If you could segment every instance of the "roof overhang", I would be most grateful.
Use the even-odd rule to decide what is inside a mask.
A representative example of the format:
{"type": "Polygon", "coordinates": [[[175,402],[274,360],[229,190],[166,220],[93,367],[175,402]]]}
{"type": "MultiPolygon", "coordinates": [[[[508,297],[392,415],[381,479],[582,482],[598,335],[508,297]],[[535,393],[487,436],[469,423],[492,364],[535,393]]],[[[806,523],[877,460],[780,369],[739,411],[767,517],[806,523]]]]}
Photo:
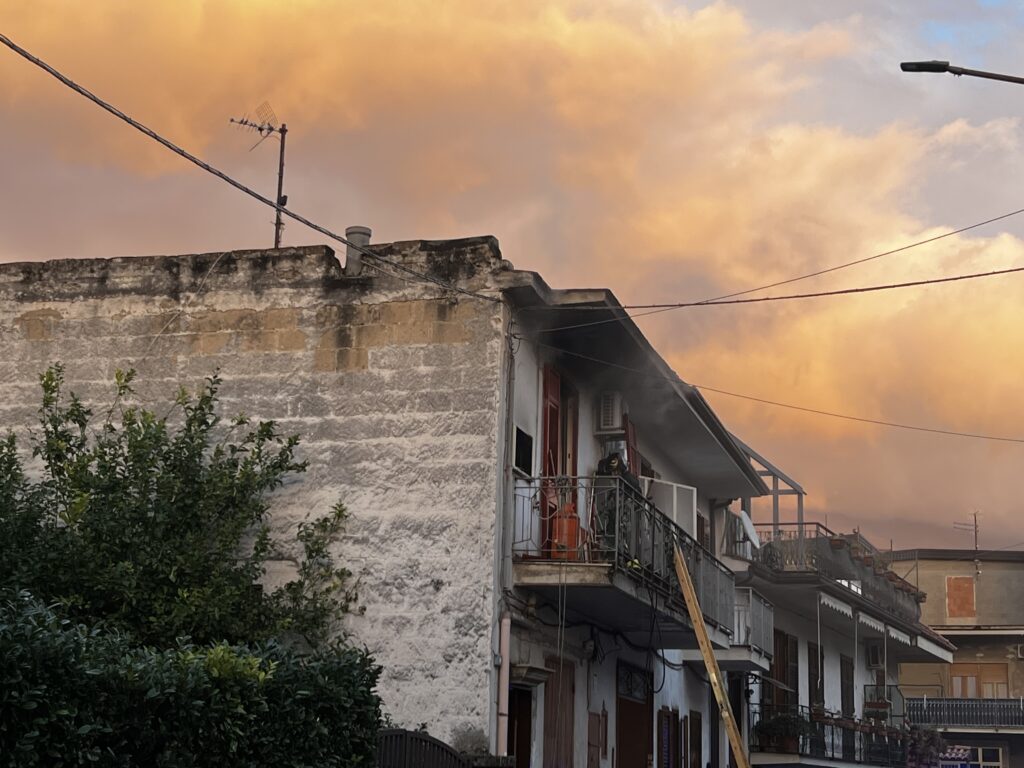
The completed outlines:
{"type": "Polygon", "coordinates": [[[552,290],[535,272],[507,271],[496,276],[504,295],[516,312],[515,317],[520,334],[564,359],[566,366],[610,387],[622,390],[631,403],[630,418],[642,433],[664,441],[701,491],[713,498],[736,498],[767,495],[767,486],[751,464],[746,453],[728,431],[698,390],[682,380],[657,352],[611,292],[603,289],[552,290]]]}

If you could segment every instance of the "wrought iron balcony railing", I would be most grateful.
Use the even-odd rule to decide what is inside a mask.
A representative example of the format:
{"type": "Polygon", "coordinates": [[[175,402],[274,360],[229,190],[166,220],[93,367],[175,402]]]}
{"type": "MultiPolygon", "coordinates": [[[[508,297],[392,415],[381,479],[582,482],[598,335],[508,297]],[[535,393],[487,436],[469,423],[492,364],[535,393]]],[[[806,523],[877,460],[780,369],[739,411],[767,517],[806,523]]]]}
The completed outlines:
{"type": "Polygon", "coordinates": [[[655,591],[681,613],[686,611],[674,568],[674,545],[678,545],[688,565],[703,613],[708,622],[729,634],[733,631],[735,591],[733,573],[634,486],[621,477],[542,477],[517,479],[514,509],[513,557],[520,561],[548,561],[608,564],[644,588],[655,591]]]}
{"type": "Polygon", "coordinates": [[[737,587],[736,592],[733,645],[750,647],[772,658],[774,648],[774,609],[772,604],[758,592],[748,587],[737,587]]]}
{"type": "Polygon", "coordinates": [[[904,620],[915,622],[920,618],[920,607],[913,587],[888,570],[881,553],[859,534],[837,534],[822,524],[814,522],[803,523],[755,524],[760,546],[755,548],[751,545],[738,519],[730,515],[727,524],[725,552],[729,556],[755,563],[774,571],[815,571],[904,620]]]}
{"type": "Polygon", "coordinates": [[[964,699],[952,698],[908,697],[905,701],[908,720],[912,723],[947,728],[1024,727],[1024,699],[964,699]]]}
{"type": "Polygon", "coordinates": [[[825,711],[816,711],[804,706],[751,704],[750,752],[778,752],[796,754],[805,757],[882,766],[907,766],[909,733],[904,729],[882,721],[864,720],[825,711]]]}

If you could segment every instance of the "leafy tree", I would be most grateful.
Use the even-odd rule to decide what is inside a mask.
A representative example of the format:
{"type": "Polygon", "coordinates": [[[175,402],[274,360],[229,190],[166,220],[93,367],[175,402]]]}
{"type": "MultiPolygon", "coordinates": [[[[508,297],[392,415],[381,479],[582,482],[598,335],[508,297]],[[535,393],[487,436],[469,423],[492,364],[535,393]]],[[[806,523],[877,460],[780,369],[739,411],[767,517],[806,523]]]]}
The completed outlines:
{"type": "Polygon", "coordinates": [[[225,423],[218,412],[219,376],[210,377],[195,395],[181,390],[169,411],[162,416],[133,403],[132,372],[117,374],[115,398],[105,418],[97,419],[76,395],[64,393],[63,368],[57,364],[40,376],[42,395],[38,431],[30,437],[31,460],[12,433],[0,442],[0,586],[27,590],[47,602],[59,603],[66,615],[89,624],[99,621],[128,633],[145,646],[172,647],[180,636],[199,644],[214,642],[256,642],[282,636],[305,637],[313,646],[325,640],[339,614],[349,609],[354,596],[346,583],[350,573],[328,557],[328,545],[342,527],[346,509],[339,503],[324,516],[300,525],[297,536],[302,553],[295,581],[268,593],[257,585],[274,550],[268,527],[269,494],[307,466],[296,458],[297,436],[282,436],[273,421],[253,422],[242,415],[225,423]]]}
{"type": "Polygon", "coordinates": [[[88,627],[68,621],[29,594],[8,592],[0,592],[0,768],[30,768],[34,766],[109,766],[119,768],[221,768],[229,765],[250,768],[366,768],[374,764],[374,748],[381,715],[379,701],[373,691],[380,671],[364,651],[331,643],[310,654],[301,654],[273,642],[255,645],[214,644],[203,647],[181,642],[163,650],[139,646],[129,636],[100,627],[88,627]]]}

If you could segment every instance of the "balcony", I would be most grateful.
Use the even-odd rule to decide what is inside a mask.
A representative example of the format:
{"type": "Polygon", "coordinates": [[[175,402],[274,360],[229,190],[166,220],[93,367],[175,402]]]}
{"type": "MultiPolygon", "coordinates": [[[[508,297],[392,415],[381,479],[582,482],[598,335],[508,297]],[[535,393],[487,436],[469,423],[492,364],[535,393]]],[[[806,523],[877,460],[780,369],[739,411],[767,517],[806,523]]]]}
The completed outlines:
{"type": "Polygon", "coordinates": [[[884,721],[859,719],[821,711],[816,711],[803,706],[751,705],[750,740],[751,761],[754,765],[793,764],[795,754],[800,756],[799,762],[827,765],[831,760],[879,766],[903,766],[907,764],[909,734],[906,730],[884,721]]]}
{"type": "Polygon", "coordinates": [[[561,599],[568,614],[624,634],[630,642],[661,648],[696,648],[696,643],[674,568],[674,546],[678,544],[686,561],[713,644],[727,648],[733,629],[735,595],[733,574],[633,485],[617,477],[518,478],[515,496],[512,552],[515,585],[543,594],[552,604],[561,599]]]}
{"type": "Polygon", "coordinates": [[[854,595],[862,597],[874,605],[902,620],[916,624],[919,619],[919,594],[915,588],[887,568],[881,553],[859,534],[838,534],[819,523],[754,524],[760,545],[757,549],[751,545],[737,518],[732,517],[724,551],[729,556],[755,564],[776,573],[816,572],[854,595]]]}
{"type": "Polygon", "coordinates": [[[930,725],[941,730],[965,730],[992,731],[1012,729],[1024,729],[1024,702],[1020,699],[965,699],[953,698],[909,697],[905,700],[907,716],[911,723],[930,725]]]}
{"type": "MultiPolygon", "coordinates": [[[[750,587],[737,587],[735,591],[735,602],[733,628],[733,635],[728,649],[717,651],[715,655],[722,670],[732,672],[768,672],[774,651],[774,606],[762,595],[750,587]]],[[[703,662],[699,651],[684,650],[682,654],[684,661],[703,662]]]]}

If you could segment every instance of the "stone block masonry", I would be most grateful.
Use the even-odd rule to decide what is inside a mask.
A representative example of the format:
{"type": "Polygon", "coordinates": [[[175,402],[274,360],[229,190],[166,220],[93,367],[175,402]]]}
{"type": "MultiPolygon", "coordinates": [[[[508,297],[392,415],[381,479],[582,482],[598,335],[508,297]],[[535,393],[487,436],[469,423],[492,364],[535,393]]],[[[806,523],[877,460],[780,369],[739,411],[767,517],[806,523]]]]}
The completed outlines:
{"type": "MultiPolygon", "coordinates": [[[[180,256],[0,264],[0,424],[22,433],[32,423],[39,401],[38,374],[54,361],[65,364],[69,387],[98,409],[110,402],[116,369],[137,369],[139,401],[155,405],[170,402],[180,384],[193,388],[216,370],[223,376],[223,411],[278,421],[285,431],[300,434],[309,472],[279,491],[274,503],[274,530],[289,535],[308,514],[324,513],[340,498],[352,515],[337,554],[354,573],[363,612],[349,616],[344,630],[375,653],[384,669],[380,692],[395,723],[413,728],[425,722],[433,735],[448,740],[488,734],[495,599],[493,584],[503,348],[501,306],[367,268],[361,277],[346,277],[329,247],[307,247],[180,256]]],[[[489,237],[443,242],[414,241],[373,247],[389,258],[472,290],[493,291],[495,274],[503,268],[496,242],[489,237]]]]}

